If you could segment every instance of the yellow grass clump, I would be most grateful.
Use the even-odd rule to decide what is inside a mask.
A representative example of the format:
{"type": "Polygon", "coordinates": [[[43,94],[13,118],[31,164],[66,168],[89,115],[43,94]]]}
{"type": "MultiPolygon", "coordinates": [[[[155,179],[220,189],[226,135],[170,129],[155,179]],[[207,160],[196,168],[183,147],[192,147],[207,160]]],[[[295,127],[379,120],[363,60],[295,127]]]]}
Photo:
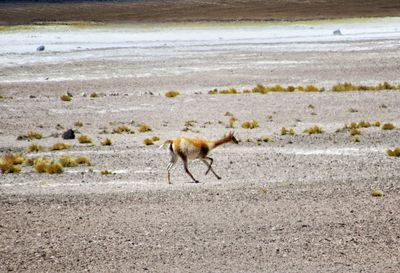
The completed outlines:
{"type": "Polygon", "coordinates": [[[175,97],[181,94],[177,91],[172,90],[165,93],[165,95],[166,97],[171,98],[175,97]]]}
{"type": "Polygon", "coordinates": [[[91,166],[91,162],[90,159],[85,156],[79,156],[74,159],[74,160],[76,164],[80,165],[84,165],[91,166]]]}
{"type": "Polygon", "coordinates": [[[400,85],[396,86],[386,82],[374,86],[360,85],[354,85],[351,83],[344,82],[346,83],[339,83],[333,86],[332,86],[331,90],[335,92],[354,91],[372,91],[389,90],[393,90],[400,89],[400,85]]]}
{"type": "Polygon", "coordinates": [[[371,196],[375,197],[379,197],[383,196],[383,192],[378,190],[375,190],[371,192],[371,196]]]}
{"type": "Polygon", "coordinates": [[[143,140],[143,143],[146,145],[153,145],[154,143],[154,141],[152,139],[148,138],[147,138],[143,140]]]}
{"type": "Polygon", "coordinates": [[[9,153],[0,157],[0,168],[1,172],[5,174],[8,173],[19,173],[21,170],[21,164],[24,163],[25,159],[20,153],[13,154],[9,153]]]}
{"type": "Polygon", "coordinates": [[[287,129],[284,127],[282,127],[281,130],[281,135],[295,135],[296,133],[294,129],[292,128],[287,129]]]}
{"type": "Polygon", "coordinates": [[[76,121],[74,124],[75,127],[82,127],[83,126],[83,122],[79,121],[76,121]]]}
{"type": "Polygon", "coordinates": [[[96,92],[93,92],[90,94],[90,98],[94,98],[98,97],[98,94],[96,92]]]}
{"type": "Polygon", "coordinates": [[[151,127],[148,125],[143,123],[139,125],[138,130],[138,131],[143,133],[144,132],[152,131],[151,127]]]}
{"type": "Polygon", "coordinates": [[[381,125],[380,121],[375,121],[370,124],[375,127],[380,127],[381,125]]]}
{"type": "Polygon", "coordinates": [[[389,149],[386,150],[387,155],[395,157],[400,157],[400,147],[398,147],[394,149],[393,150],[389,149]]]}
{"type": "Polygon", "coordinates": [[[233,116],[230,116],[229,120],[229,124],[228,124],[227,128],[234,128],[234,124],[236,120],[233,116]]]}
{"type": "Polygon", "coordinates": [[[128,133],[132,132],[132,130],[129,126],[125,125],[122,125],[113,129],[113,133],[117,133],[120,134],[124,133],[128,133]]]}
{"type": "Polygon", "coordinates": [[[108,138],[105,139],[100,142],[101,144],[101,145],[105,146],[109,146],[112,145],[112,140],[108,138]]]}
{"type": "Polygon", "coordinates": [[[58,162],[60,163],[62,167],[76,167],[78,164],[73,157],[67,155],[63,155],[58,158],[58,162]]]}
{"type": "Polygon", "coordinates": [[[155,142],[160,140],[160,137],[156,136],[154,136],[150,139],[153,139],[151,140],[155,142]]]}
{"type": "Polygon", "coordinates": [[[83,144],[92,143],[92,141],[90,137],[86,135],[80,135],[78,138],[79,143],[83,144]]]}
{"type": "Polygon", "coordinates": [[[63,101],[68,102],[72,100],[72,99],[73,98],[68,95],[63,95],[59,98],[63,101]]]}
{"type": "Polygon", "coordinates": [[[61,173],[63,172],[63,168],[61,164],[56,162],[52,162],[46,166],[46,172],[50,174],[54,174],[61,173]]]}
{"type": "Polygon", "coordinates": [[[309,128],[307,128],[302,132],[307,133],[311,135],[312,134],[320,134],[324,133],[324,130],[320,127],[317,125],[315,125],[309,128]]]}
{"type": "Polygon", "coordinates": [[[241,92],[239,92],[234,88],[228,88],[230,89],[226,89],[219,91],[219,94],[237,94],[241,92]]]}
{"type": "Polygon", "coordinates": [[[39,173],[46,173],[46,172],[50,174],[62,173],[63,171],[63,167],[61,163],[57,161],[52,161],[52,160],[48,158],[43,157],[41,158],[36,158],[33,163],[34,169],[39,173]]]}
{"type": "Polygon", "coordinates": [[[241,125],[242,128],[247,129],[253,129],[259,127],[259,125],[257,121],[255,120],[251,120],[249,121],[243,122],[241,125]]]}
{"type": "Polygon", "coordinates": [[[44,147],[38,144],[33,143],[29,145],[26,149],[28,153],[43,151],[44,149],[44,147]]]}
{"type": "Polygon", "coordinates": [[[391,130],[397,127],[392,123],[386,123],[382,125],[382,130],[391,130]]]}
{"type": "Polygon", "coordinates": [[[103,170],[99,173],[101,173],[101,175],[107,175],[112,174],[112,171],[108,170],[103,170]]]}
{"type": "Polygon", "coordinates": [[[360,138],[356,137],[355,137],[351,139],[351,142],[353,142],[357,143],[361,141],[360,138]]]}
{"type": "Polygon", "coordinates": [[[358,129],[354,128],[355,129],[351,129],[349,133],[351,136],[360,135],[361,133],[362,132],[358,129]]]}
{"type": "Polygon", "coordinates": [[[70,145],[65,143],[57,143],[55,144],[54,144],[51,146],[49,148],[50,151],[58,150],[62,150],[67,149],[71,146],[70,145]]]}
{"type": "Polygon", "coordinates": [[[23,135],[19,135],[17,138],[17,140],[23,140],[30,139],[28,140],[36,139],[40,139],[42,138],[42,134],[40,132],[34,131],[29,131],[27,134],[23,135]]]}

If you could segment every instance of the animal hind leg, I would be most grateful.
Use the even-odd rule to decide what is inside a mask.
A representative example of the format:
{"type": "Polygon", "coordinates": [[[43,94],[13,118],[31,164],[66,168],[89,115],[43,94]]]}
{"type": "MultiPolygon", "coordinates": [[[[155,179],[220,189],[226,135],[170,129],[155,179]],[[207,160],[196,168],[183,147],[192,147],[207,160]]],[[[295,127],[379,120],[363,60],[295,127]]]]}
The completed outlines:
{"type": "Polygon", "coordinates": [[[168,175],[168,183],[171,184],[170,177],[170,171],[177,161],[177,159],[178,159],[176,155],[171,150],[171,158],[170,162],[167,167],[168,175]]]}
{"type": "Polygon", "coordinates": [[[186,172],[192,179],[195,183],[199,183],[199,181],[195,179],[191,173],[190,172],[188,168],[188,161],[186,156],[181,156],[184,166],[184,168],[186,172]]]}

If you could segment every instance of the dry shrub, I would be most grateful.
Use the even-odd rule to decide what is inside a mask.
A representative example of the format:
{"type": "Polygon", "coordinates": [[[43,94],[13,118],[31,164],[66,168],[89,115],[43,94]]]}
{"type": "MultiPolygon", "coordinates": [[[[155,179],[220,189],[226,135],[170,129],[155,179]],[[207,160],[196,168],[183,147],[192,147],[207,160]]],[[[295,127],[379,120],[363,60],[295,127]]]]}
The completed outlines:
{"type": "Polygon", "coordinates": [[[380,127],[381,125],[380,121],[375,121],[370,124],[375,127],[380,127]]]}
{"type": "Polygon", "coordinates": [[[30,144],[26,149],[28,153],[35,152],[43,151],[44,149],[44,147],[38,144],[32,143],[34,144],[30,144]]]}
{"type": "Polygon", "coordinates": [[[152,131],[151,127],[148,125],[143,123],[139,125],[138,130],[138,131],[142,133],[145,132],[152,131]]]}
{"type": "Polygon", "coordinates": [[[153,139],[151,140],[155,142],[160,140],[160,137],[156,136],[154,136],[150,139],[153,139]]]}
{"type": "Polygon", "coordinates": [[[147,139],[144,139],[143,143],[146,145],[153,145],[154,143],[155,142],[151,139],[149,138],[145,138],[147,139]]]}
{"type": "Polygon", "coordinates": [[[393,150],[389,149],[386,150],[387,155],[395,157],[400,157],[400,147],[398,147],[394,149],[393,150]]]}
{"type": "Polygon", "coordinates": [[[72,99],[73,98],[68,95],[63,95],[59,98],[63,101],[68,102],[72,100],[72,99]]]}
{"type": "Polygon", "coordinates": [[[0,157],[0,169],[2,173],[19,173],[21,170],[21,164],[24,163],[25,159],[20,153],[12,154],[10,153],[0,157]]]}
{"type": "Polygon", "coordinates": [[[103,170],[99,173],[101,173],[101,175],[107,175],[112,174],[112,171],[108,170],[103,170]]]}
{"type": "Polygon", "coordinates": [[[383,196],[383,192],[378,190],[373,191],[371,192],[371,196],[375,197],[379,197],[383,196]]]}
{"type": "Polygon", "coordinates": [[[239,92],[234,88],[228,88],[230,89],[226,89],[219,91],[219,94],[238,94],[239,92]]]}
{"type": "Polygon", "coordinates": [[[319,134],[324,133],[324,130],[320,127],[317,125],[315,125],[309,128],[307,128],[302,132],[307,133],[311,135],[312,134],[319,134]]]}
{"type": "Polygon", "coordinates": [[[76,121],[74,124],[75,127],[82,127],[83,126],[83,122],[79,121],[76,121]]]}
{"type": "Polygon", "coordinates": [[[233,116],[230,116],[229,121],[229,126],[228,124],[227,128],[234,128],[234,124],[236,120],[233,116]]]}
{"type": "Polygon", "coordinates": [[[83,144],[92,143],[92,141],[90,137],[86,135],[80,135],[78,138],[79,143],[83,144]]]}
{"type": "Polygon", "coordinates": [[[353,138],[349,141],[357,143],[361,141],[360,138],[356,137],[353,138]]]}
{"type": "Polygon", "coordinates": [[[58,162],[60,163],[62,167],[75,167],[79,164],[74,160],[76,159],[67,155],[63,155],[58,158],[58,162]]]}
{"type": "Polygon", "coordinates": [[[209,94],[215,95],[213,94],[218,94],[218,89],[213,89],[215,90],[209,90],[208,93],[209,94]]]}
{"type": "Polygon", "coordinates": [[[54,144],[51,146],[49,148],[50,151],[58,150],[62,150],[67,149],[71,146],[70,145],[65,143],[57,143],[55,144],[54,144]]]}
{"type": "Polygon", "coordinates": [[[125,132],[128,133],[132,132],[132,129],[130,127],[126,125],[122,125],[122,126],[117,127],[113,129],[113,133],[116,133],[120,134],[125,132]]]}
{"type": "Polygon", "coordinates": [[[360,135],[361,135],[361,131],[359,129],[353,128],[355,129],[351,129],[349,133],[351,136],[360,135]]]}
{"type": "Polygon", "coordinates": [[[268,91],[268,88],[261,84],[257,84],[256,87],[255,86],[252,90],[253,93],[257,93],[264,94],[268,93],[269,89],[268,91]]]}
{"type": "Polygon", "coordinates": [[[346,83],[348,82],[344,83],[339,83],[333,86],[332,87],[332,91],[338,92],[349,91],[373,91],[388,90],[392,90],[399,89],[399,86],[393,85],[386,82],[374,86],[360,85],[354,85],[351,83],[346,83]]]}
{"type": "Polygon", "coordinates": [[[46,166],[46,172],[50,174],[62,173],[63,172],[63,168],[61,164],[56,162],[52,162],[46,166]]]}
{"type": "Polygon", "coordinates": [[[287,129],[284,127],[282,127],[281,130],[281,135],[295,135],[296,133],[294,129],[295,128],[291,128],[287,129]]]}
{"type": "Polygon", "coordinates": [[[313,85],[307,85],[304,90],[306,92],[319,92],[320,90],[319,88],[313,85]]]}
{"type": "Polygon", "coordinates": [[[84,165],[91,166],[91,162],[89,158],[85,156],[79,156],[74,159],[74,160],[76,164],[81,165],[86,164],[84,165]]]}
{"type": "Polygon", "coordinates": [[[241,125],[242,128],[247,129],[253,129],[259,127],[259,125],[257,121],[255,120],[251,120],[249,121],[243,122],[241,125]]]}
{"type": "Polygon", "coordinates": [[[166,97],[171,98],[175,97],[181,94],[177,91],[172,90],[165,93],[165,95],[166,97]]]}
{"type": "Polygon", "coordinates": [[[386,123],[382,125],[382,130],[391,130],[397,127],[392,123],[386,123]]]}
{"type": "Polygon", "coordinates": [[[109,146],[112,145],[112,140],[108,138],[105,139],[100,142],[101,144],[101,145],[105,146],[109,146]]]}
{"type": "Polygon", "coordinates": [[[36,131],[29,131],[27,134],[23,135],[19,135],[17,138],[17,140],[25,140],[30,139],[28,140],[36,139],[40,139],[42,138],[42,134],[36,131]]]}
{"type": "Polygon", "coordinates": [[[96,92],[93,92],[90,94],[90,98],[94,98],[98,97],[98,94],[96,92]]]}

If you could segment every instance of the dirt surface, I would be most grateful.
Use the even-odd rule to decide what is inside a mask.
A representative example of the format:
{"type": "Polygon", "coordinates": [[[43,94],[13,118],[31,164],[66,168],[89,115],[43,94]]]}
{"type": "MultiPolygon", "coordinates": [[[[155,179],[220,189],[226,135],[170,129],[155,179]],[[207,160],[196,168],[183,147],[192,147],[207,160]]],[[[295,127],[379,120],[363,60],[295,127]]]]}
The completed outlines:
{"type": "Polygon", "coordinates": [[[274,0],[266,1],[262,0],[200,1],[189,0],[169,1],[148,0],[150,1],[93,2],[55,3],[31,3],[23,2],[18,4],[0,3],[0,24],[6,25],[25,24],[52,21],[86,21],[109,22],[172,22],[205,21],[260,20],[264,21],[275,20],[295,20],[328,19],[359,17],[400,16],[400,3],[396,0],[340,0],[332,1],[274,0]]]}
{"type": "MultiPolygon", "coordinates": [[[[240,47],[180,51],[180,47],[154,52],[147,58],[116,49],[87,51],[93,58],[43,63],[30,63],[30,54],[21,54],[22,64],[2,65],[0,80],[0,153],[21,152],[28,158],[39,156],[84,155],[90,158],[92,166],[65,168],[62,174],[38,174],[31,167],[23,166],[21,174],[0,174],[0,272],[345,272],[400,272],[400,160],[386,154],[385,149],[398,147],[400,136],[400,91],[288,93],[217,95],[206,94],[210,88],[235,87],[239,89],[254,87],[256,83],[307,84],[316,84],[327,88],[338,82],[348,81],[359,84],[377,84],[386,80],[398,83],[400,50],[396,41],[388,39],[383,42],[374,40],[342,42],[340,49],[323,51],[273,52],[254,46],[244,52],[240,47]],[[242,142],[221,147],[213,151],[214,169],[223,179],[203,175],[207,168],[200,162],[191,162],[188,167],[201,183],[192,183],[179,162],[172,173],[172,185],[167,184],[166,167],[169,160],[168,150],[157,148],[163,141],[181,135],[215,139],[233,129],[242,142]],[[396,123],[397,127],[391,131],[376,127],[361,128],[361,135],[353,137],[343,127],[347,122],[376,121],[396,123]],[[63,140],[60,136],[65,129],[72,128],[77,120],[84,124],[76,130],[93,138],[93,144],[80,144],[76,140],[63,140]],[[33,142],[46,147],[59,142],[72,144],[68,150],[27,153],[25,148],[33,142]],[[32,130],[42,133],[43,139],[33,141],[17,140],[18,136],[32,130]],[[132,127],[134,134],[112,134],[113,129],[123,124],[132,127]],[[308,135],[302,131],[316,124],[325,130],[324,134],[308,135]],[[259,127],[251,130],[240,127],[241,122],[257,119],[259,127]],[[165,98],[164,91],[177,88],[182,94],[174,98],[165,98]],[[294,128],[296,136],[281,135],[281,127],[294,128]],[[144,146],[143,139],[160,136],[154,146],[144,146]],[[153,131],[140,133],[137,128],[142,122],[150,125],[153,131]],[[227,128],[229,120],[228,111],[237,119],[234,128],[227,128]],[[113,140],[113,146],[101,146],[98,142],[107,137],[113,140]],[[64,102],[58,97],[69,92],[73,95],[72,101],[64,102]],[[103,59],[106,50],[124,58],[103,59]],[[141,77],[125,75],[126,71],[150,75],[141,77]],[[382,191],[383,197],[372,197],[371,191],[382,191]],[[256,142],[263,136],[271,137],[269,142],[256,142]],[[102,75],[118,75],[123,77],[101,79],[102,75]],[[112,170],[112,175],[101,175],[100,170],[112,170]],[[69,80],[56,80],[61,76],[71,76],[69,80]],[[91,92],[97,92],[98,97],[90,98],[91,92]]],[[[64,53],[49,51],[40,56],[57,59],[64,53]]]]}

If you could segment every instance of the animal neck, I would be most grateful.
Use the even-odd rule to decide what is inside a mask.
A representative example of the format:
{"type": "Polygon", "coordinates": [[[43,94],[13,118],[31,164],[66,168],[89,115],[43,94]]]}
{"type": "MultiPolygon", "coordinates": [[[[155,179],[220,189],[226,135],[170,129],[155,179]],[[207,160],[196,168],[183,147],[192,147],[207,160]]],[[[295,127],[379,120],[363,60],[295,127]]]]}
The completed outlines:
{"type": "Polygon", "coordinates": [[[213,141],[214,147],[212,148],[215,148],[223,144],[227,143],[231,141],[231,139],[232,138],[228,137],[225,136],[217,140],[213,141]]]}

